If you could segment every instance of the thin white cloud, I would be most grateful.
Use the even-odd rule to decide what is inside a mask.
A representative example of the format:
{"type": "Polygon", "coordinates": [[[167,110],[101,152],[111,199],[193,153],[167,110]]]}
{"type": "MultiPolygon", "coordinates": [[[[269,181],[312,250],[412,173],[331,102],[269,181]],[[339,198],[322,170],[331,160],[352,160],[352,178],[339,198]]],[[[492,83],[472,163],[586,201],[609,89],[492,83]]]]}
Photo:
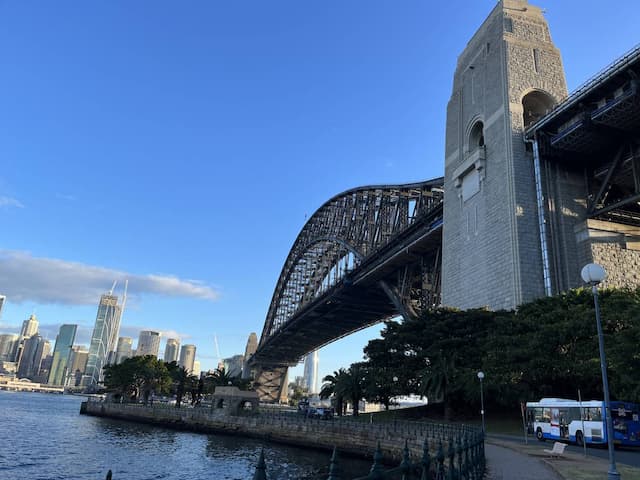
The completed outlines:
{"type": "Polygon", "coordinates": [[[0,291],[15,303],[30,302],[49,304],[95,305],[101,294],[108,290],[116,279],[121,285],[125,279],[129,280],[129,292],[130,296],[156,295],[164,297],[183,297],[214,301],[220,296],[216,289],[201,282],[181,279],[171,275],[160,275],[154,274],[144,275],[134,274],[102,267],[57,259],[36,257],[27,252],[0,249],[0,291]]]}
{"type": "Polygon", "coordinates": [[[5,196],[0,196],[0,208],[16,207],[17,208],[24,208],[24,205],[18,200],[14,198],[5,196]]]}

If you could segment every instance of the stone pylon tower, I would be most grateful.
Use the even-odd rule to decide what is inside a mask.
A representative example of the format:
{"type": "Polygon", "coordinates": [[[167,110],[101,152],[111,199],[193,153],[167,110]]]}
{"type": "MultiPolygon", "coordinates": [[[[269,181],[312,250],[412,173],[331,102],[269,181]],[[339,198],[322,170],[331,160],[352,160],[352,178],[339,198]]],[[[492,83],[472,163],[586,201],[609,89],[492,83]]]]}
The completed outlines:
{"type": "Polygon", "coordinates": [[[531,5],[525,0],[501,0],[496,6],[458,58],[452,93],[447,110],[445,167],[445,189],[442,292],[444,305],[467,308],[488,306],[493,309],[510,308],[545,294],[546,275],[541,246],[541,227],[537,210],[534,163],[530,151],[523,139],[523,129],[568,95],[560,53],[552,42],[547,23],[540,8],[531,5]]]}

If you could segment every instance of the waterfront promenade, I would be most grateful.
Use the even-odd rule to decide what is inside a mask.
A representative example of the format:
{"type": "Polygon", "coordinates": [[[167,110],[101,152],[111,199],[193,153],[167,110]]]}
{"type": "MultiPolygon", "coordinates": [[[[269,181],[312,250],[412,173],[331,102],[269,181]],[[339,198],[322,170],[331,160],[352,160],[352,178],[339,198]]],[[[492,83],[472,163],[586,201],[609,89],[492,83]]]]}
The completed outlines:
{"type": "MultiPolygon", "coordinates": [[[[341,453],[370,458],[378,443],[386,461],[393,465],[399,463],[406,439],[413,462],[418,461],[423,454],[424,439],[428,440],[431,458],[436,462],[440,443],[444,457],[443,464],[448,467],[448,438],[456,438],[456,434],[465,431],[454,425],[404,421],[373,423],[354,421],[351,417],[337,418],[332,421],[305,418],[292,412],[267,412],[256,415],[232,417],[214,412],[207,408],[176,408],[164,405],[145,406],[136,404],[116,404],[96,402],[84,402],[83,413],[152,424],[178,429],[256,437],[268,441],[308,447],[327,451],[327,465],[331,450],[335,445],[341,453]]],[[[501,437],[489,436],[485,442],[486,480],[505,480],[509,479],[530,480],[586,480],[601,472],[606,474],[607,461],[591,455],[585,458],[581,453],[567,453],[562,459],[551,459],[542,450],[550,448],[551,444],[534,441],[524,444],[521,439],[506,440],[501,437]]],[[[640,469],[620,464],[619,468],[625,473],[625,480],[640,480],[640,469]]],[[[473,427],[465,427],[469,432],[478,431],[473,427]]],[[[342,455],[342,462],[348,462],[347,457],[342,455]]]]}
{"type": "MultiPolygon", "coordinates": [[[[588,448],[586,457],[582,450],[567,448],[561,458],[552,458],[543,451],[552,447],[552,442],[540,442],[532,440],[525,444],[521,438],[498,435],[494,436],[489,434],[485,442],[485,451],[487,466],[486,480],[505,480],[509,479],[526,480],[590,480],[607,478],[607,472],[609,465],[606,455],[606,449],[603,456],[599,455],[604,450],[596,448],[588,448]]],[[[624,480],[640,480],[640,468],[628,464],[624,461],[618,461],[617,468],[624,480]]],[[[640,456],[640,452],[625,450],[626,461],[635,464],[635,456],[640,456]]]]}
{"type": "Polygon", "coordinates": [[[239,435],[258,438],[268,441],[327,451],[327,458],[334,447],[341,453],[366,458],[373,458],[383,469],[381,461],[391,465],[411,461],[416,467],[442,473],[450,470],[476,476],[484,469],[484,444],[480,429],[476,426],[435,423],[416,421],[397,421],[374,423],[359,421],[351,417],[337,417],[332,420],[325,420],[308,418],[295,412],[278,412],[274,411],[252,412],[245,415],[233,416],[208,408],[176,408],[164,405],[145,406],[140,404],[125,404],[89,401],[82,403],[81,410],[83,414],[152,424],[164,427],[207,433],[239,435]]]}

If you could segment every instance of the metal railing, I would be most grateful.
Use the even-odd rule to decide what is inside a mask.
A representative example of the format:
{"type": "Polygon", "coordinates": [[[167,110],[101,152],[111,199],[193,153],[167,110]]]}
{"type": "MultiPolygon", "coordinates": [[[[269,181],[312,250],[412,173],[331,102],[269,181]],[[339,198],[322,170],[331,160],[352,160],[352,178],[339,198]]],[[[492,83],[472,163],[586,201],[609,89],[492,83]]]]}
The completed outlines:
{"type": "MultiPolygon", "coordinates": [[[[295,412],[260,410],[243,417],[227,418],[232,423],[245,417],[266,426],[271,425],[283,430],[302,425],[315,429],[331,432],[333,438],[339,438],[342,433],[349,434],[360,432],[373,439],[378,439],[373,458],[373,463],[369,474],[352,480],[390,480],[394,479],[449,480],[479,480],[483,478],[485,468],[484,435],[479,427],[468,425],[396,420],[377,423],[362,422],[350,417],[336,417],[332,420],[309,418],[295,412]],[[396,467],[387,467],[383,462],[385,455],[389,458],[402,458],[396,467]]],[[[201,419],[215,416],[215,410],[206,407],[184,408],[155,403],[145,408],[154,411],[173,412],[172,416],[184,418],[201,419]]],[[[349,480],[341,476],[338,449],[334,447],[327,480],[349,480]]],[[[263,480],[268,478],[267,465],[262,451],[252,480],[263,480]]],[[[121,404],[118,409],[133,411],[143,408],[143,404],[121,404]]],[[[111,480],[111,470],[106,479],[111,480]]]]}
{"type": "MultiPolygon", "coordinates": [[[[366,476],[358,477],[352,480],[391,480],[395,479],[410,480],[481,480],[484,476],[485,471],[484,438],[482,432],[473,435],[466,435],[462,437],[458,437],[456,441],[449,439],[446,451],[442,441],[439,441],[435,453],[430,452],[428,440],[424,442],[422,455],[420,459],[412,461],[408,447],[405,443],[403,458],[398,466],[389,468],[384,466],[382,452],[378,446],[373,457],[373,464],[370,471],[366,476]]],[[[326,480],[347,480],[340,475],[341,470],[338,450],[334,448],[330,461],[329,473],[326,480]]],[[[252,480],[268,480],[267,468],[263,450],[262,449],[252,480]]],[[[112,473],[110,469],[105,480],[112,480],[112,473]]]]}
{"type": "MultiPolygon", "coordinates": [[[[435,454],[430,453],[428,440],[424,441],[422,457],[412,462],[408,446],[405,442],[402,460],[397,467],[385,468],[382,452],[378,446],[374,454],[372,467],[368,475],[352,480],[388,480],[397,479],[408,480],[412,479],[421,480],[481,480],[484,476],[485,469],[484,442],[484,435],[480,432],[473,435],[467,435],[457,438],[456,442],[450,437],[446,453],[443,443],[439,440],[435,454]]],[[[329,475],[326,480],[342,480],[338,450],[334,448],[330,463],[329,475]]],[[[262,451],[252,480],[267,480],[267,470],[263,452],[262,451]]]]}

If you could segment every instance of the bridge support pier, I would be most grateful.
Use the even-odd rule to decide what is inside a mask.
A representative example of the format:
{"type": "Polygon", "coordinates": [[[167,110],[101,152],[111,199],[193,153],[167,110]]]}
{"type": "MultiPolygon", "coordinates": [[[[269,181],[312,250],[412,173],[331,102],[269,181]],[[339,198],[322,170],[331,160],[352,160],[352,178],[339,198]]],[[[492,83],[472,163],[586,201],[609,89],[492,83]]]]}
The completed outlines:
{"type": "Polygon", "coordinates": [[[258,394],[260,402],[269,403],[286,403],[288,398],[287,386],[288,382],[288,366],[257,366],[255,369],[255,389],[258,394]]]}

